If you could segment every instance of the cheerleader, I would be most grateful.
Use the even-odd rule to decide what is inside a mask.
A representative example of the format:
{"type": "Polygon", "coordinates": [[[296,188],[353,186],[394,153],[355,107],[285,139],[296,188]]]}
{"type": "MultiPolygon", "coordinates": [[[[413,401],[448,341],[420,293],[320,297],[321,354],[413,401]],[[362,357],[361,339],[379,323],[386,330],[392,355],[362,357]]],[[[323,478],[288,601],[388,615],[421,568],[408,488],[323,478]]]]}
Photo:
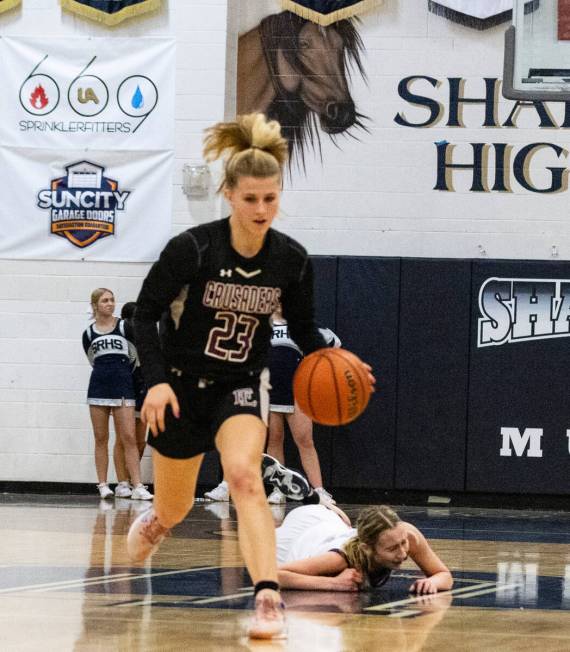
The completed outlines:
{"type": "MultiPolygon", "coordinates": [[[[82,341],[84,350],[92,367],[87,396],[95,440],[95,463],[98,480],[97,487],[102,498],[108,498],[114,495],[108,484],[108,465],[109,417],[113,416],[116,437],[120,439],[124,450],[126,466],[133,485],[130,495],[131,499],[146,500],[152,499],[152,495],[141,482],[140,473],[140,461],[135,436],[135,419],[134,415],[135,395],[132,377],[132,362],[129,355],[129,346],[133,346],[132,332],[124,321],[114,316],[115,300],[113,292],[105,288],[97,288],[92,292],[91,299],[94,321],[83,333],[82,341]]],[[[128,484],[128,478],[121,475],[120,469],[117,469],[120,488],[128,484]]]]}

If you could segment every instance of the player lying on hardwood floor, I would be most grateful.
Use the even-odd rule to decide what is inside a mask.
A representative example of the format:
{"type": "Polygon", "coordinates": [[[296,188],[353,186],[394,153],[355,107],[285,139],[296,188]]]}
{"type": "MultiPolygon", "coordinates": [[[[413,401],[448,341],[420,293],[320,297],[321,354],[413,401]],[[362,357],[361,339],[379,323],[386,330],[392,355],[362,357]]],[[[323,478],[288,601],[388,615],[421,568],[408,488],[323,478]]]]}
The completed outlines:
{"type": "Polygon", "coordinates": [[[385,505],[365,507],[360,511],[355,528],[351,527],[350,521],[345,513],[336,506],[320,504],[316,505],[303,505],[291,511],[276,532],[279,585],[284,589],[340,591],[358,591],[380,586],[388,580],[392,571],[398,569],[410,557],[426,576],[413,582],[408,591],[420,595],[431,594],[451,589],[453,585],[451,572],[433,550],[423,534],[412,524],[401,520],[391,508],[385,505]]]}

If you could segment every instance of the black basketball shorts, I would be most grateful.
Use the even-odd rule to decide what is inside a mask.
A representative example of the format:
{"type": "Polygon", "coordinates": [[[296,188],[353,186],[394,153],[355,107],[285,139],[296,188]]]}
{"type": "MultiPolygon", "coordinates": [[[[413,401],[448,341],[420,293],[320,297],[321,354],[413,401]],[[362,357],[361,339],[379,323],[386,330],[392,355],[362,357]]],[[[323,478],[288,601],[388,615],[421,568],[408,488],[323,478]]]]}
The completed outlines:
{"type": "Polygon", "coordinates": [[[168,406],[165,421],[165,431],[155,437],[149,432],[148,443],[164,456],[179,459],[187,459],[199,454],[215,449],[215,437],[222,424],[229,418],[236,415],[249,414],[256,416],[267,426],[269,407],[269,369],[264,369],[261,373],[228,382],[209,381],[181,374],[175,370],[171,371],[168,381],[176,395],[180,406],[180,417],[176,419],[168,406]]]}

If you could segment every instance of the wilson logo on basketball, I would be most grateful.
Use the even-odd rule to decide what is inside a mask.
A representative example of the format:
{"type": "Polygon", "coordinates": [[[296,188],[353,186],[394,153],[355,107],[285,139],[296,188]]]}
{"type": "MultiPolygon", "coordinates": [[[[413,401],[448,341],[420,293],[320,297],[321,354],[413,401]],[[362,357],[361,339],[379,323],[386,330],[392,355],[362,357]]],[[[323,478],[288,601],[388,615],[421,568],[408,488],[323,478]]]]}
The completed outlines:
{"type": "Polygon", "coordinates": [[[337,426],[347,424],[353,421],[363,413],[369,401],[372,388],[367,369],[362,361],[354,354],[341,348],[319,349],[303,359],[296,370],[293,382],[294,396],[301,410],[314,421],[324,425],[337,426]]]}
{"type": "Polygon", "coordinates": [[[349,419],[352,420],[358,416],[359,402],[357,382],[351,370],[347,368],[344,372],[346,383],[348,389],[347,396],[347,406],[349,419]]]}

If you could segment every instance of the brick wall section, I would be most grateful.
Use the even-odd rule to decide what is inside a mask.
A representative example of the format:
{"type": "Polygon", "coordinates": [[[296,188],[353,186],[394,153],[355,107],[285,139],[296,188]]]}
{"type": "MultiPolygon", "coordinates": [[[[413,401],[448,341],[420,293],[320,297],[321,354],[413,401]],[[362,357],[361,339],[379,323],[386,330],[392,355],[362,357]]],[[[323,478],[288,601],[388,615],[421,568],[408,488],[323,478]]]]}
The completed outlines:
{"type": "MultiPolygon", "coordinates": [[[[141,264],[0,260],[0,481],[95,482],[92,433],[85,398],[90,369],[81,347],[81,333],[88,323],[89,299],[92,289],[102,285],[113,289],[119,305],[136,297],[148,266],[141,264]]],[[[156,14],[125,22],[122,26],[110,29],[62,12],[56,0],[27,0],[21,9],[0,17],[2,35],[85,36],[154,36],[175,35],[177,41],[176,96],[176,152],[175,157],[173,233],[220,214],[217,201],[189,201],[181,190],[183,163],[201,163],[201,131],[212,120],[223,120],[225,108],[227,11],[225,0],[168,0],[162,10],[156,14]]],[[[148,454],[143,463],[146,480],[151,480],[148,454]]]]}

